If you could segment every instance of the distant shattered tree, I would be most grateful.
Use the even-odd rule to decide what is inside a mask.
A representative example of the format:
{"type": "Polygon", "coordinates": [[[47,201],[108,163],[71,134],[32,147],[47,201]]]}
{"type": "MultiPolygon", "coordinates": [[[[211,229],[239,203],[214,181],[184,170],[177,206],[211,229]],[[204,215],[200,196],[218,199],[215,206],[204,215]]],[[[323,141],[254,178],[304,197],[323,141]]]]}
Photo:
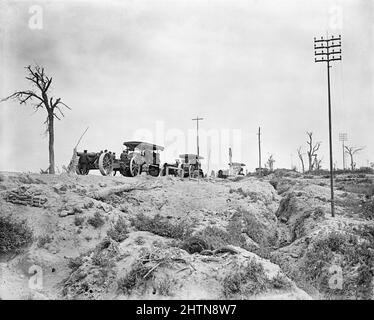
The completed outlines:
{"type": "Polygon", "coordinates": [[[298,155],[301,162],[302,168],[302,173],[306,172],[305,171],[305,166],[303,156],[302,147],[300,146],[297,150],[298,155]]]}
{"type": "Polygon", "coordinates": [[[66,104],[61,101],[61,98],[54,99],[50,94],[49,90],[52,82],[52,77],[48,77],[44,72],[44,68],[37,65],[33,66],[28,65],[26,68],[28,74],[25,79],[29,80],[34,88],[31,90],[18,91],[7,97],[1,100],[1,102],[10,99],[17,100],[22,105],[28,102],[37,111],[44,108],[47,113],[47,117],[44,123],[46,126],[46,133],[48,133],[49,139],[49,166],[48,170],[49,174],[55,174],[54,144],[54,118],[60,120],[64,115],[60,107],[64,107],[71,110],[66,104]]]}
{"type": "Polygon", "coordinates": [[[314,168],[315,164],[314,160],[317,155],[317,151],[319,150],[321,143],[322,142],[318,142],[314,144],[313,143],[313,132],[307,132],[308,138],[307,145],[308,143],[308,148],[309,148],[307,152],[309,169],[307,170],[312,171],[314,168]]]}
{"type": "Polygon", "coordinates": [[[365,148],[363,147],[353,147],[345,146],[345,151],[350,157],[351,165],[351,169],[352,171],[355,170],[356,164],[354,161],[354,158],[353,158],[355,154],[363,150],[365,148]]]}
{"type": "Polygon", "coordinates": [[[275,159],[274,161],[273,155],[270,155],[270,156],[267,161],[267,163],[266,163],[270,171],[272,172],[273,170],[275,159]]]}
{"type": "Polygon", "coordinates": [[[314,158],[314,166],[315,170],[319,171],[319,169],[320,171],[322,167],[321,164],[323,160],[323,158],[319,159],[318,160],[317,153],[314,158]]]}

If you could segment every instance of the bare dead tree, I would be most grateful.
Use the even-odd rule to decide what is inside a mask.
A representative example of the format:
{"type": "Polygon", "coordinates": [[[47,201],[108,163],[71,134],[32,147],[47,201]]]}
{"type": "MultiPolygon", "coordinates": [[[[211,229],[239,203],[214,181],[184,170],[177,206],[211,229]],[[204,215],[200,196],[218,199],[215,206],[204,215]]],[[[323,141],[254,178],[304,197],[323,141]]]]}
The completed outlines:
{"type": "Polygon", "coordinates": [[[305,168],[303,156],[302,147],[300,146],[297,150],[298,156],[301,162],[302,167],[302,171],[303,173],[305,172],[305,168]]]}
{"type": "Polygon", "coordinates": [[[363,147],[353,147],[345,146],[345,151],[350,157],[351,165],[351,169],[352,171],[355,170],[356,164],[354,161],[354,158],[353,158],[355,154],[363,150],[365,148],[363,147]]]}
{"type": "Polygon", "coordinates": [[[30,103],[37,112],[40,109],[45,109],[47,116],[45,121],[46,129],[45,133],[48,133],[49,139],[49,169],[48,167],[49,174],[55,174],[54,144],[54,118],[60,120],[65,115],[60,108],[64,107],[71,110],[71,108],[61,101],[61,97],[56,99],[49,94],[49,90],[52,82],[52,77],[47,76],[43,67],[37,65],[33,66],[29,65],[26,69],[28,73],[25,79],[29,80],[34,88],[31,90],[18,91],[0,101],[1,102],[11,99],[17,100],[21,105],[23,104],[30,103]]]}
{"type": "Polygon", "coordinates": [[[307,141],[308,147],[309,148],[307,152],[308,159],[309,171],[312,171],[314,168],[314,157],[316,156],[321,144],[321,142],[315,142],[317,143],[313,144],[313,132],[306,132],[308,136],[309,140],[307,141]]]}

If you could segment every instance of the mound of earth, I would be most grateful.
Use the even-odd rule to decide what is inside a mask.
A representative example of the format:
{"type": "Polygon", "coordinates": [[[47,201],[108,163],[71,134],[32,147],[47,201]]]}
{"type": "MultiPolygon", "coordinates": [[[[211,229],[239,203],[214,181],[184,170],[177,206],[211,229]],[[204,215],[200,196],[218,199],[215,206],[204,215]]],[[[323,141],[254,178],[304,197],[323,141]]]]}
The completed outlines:
{"type": "Polygon", "coordinates": [[[371,199],[351,190],[343,190],[346,181],[342,181],[336,193],[337,199],[336,218],[330,218],[328,178],[307,179],[302,175],[270,175],[264,178],[248,177],[241,179],[214,179],[195,181],[181,178],[140,176],[136,178],[68,175],[46,175],[3,172],[0,177],[0,208],[4,223],[16,223],[15,244],[0,245],[0,299],[304,299],[332,297],[352,298],[355,286],[365,289],[364,297],[370,295],[370,284],[362,279],[364,275],[370,278],[371,222],[363,212],[351,206],[354,201],[360,203],[371,199]],[[349,273],[349,284],[343,294],[336,289],[326,290],[330,267],[340,263],[344,278],[349,273]],[[364,262],[352,254],[354,249],[367,258],[364,262]],[[32,232],[32,241],[21,241],[27,232],[32,232]],[[308,263],[318,269],[315,274],[305,267],[308,263]],[[316,254],[321,247],[323,255],[316,254]],[[343,236],[335,237],[335,231],[343,236]]]}

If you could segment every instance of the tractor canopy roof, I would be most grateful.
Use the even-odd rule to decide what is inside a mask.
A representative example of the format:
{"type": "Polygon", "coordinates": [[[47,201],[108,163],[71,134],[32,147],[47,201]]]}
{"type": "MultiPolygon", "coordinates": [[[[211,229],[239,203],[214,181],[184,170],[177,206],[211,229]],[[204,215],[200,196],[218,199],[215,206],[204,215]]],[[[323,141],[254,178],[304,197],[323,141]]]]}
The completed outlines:
{"type": "Polygon", "coordinates": [[[124,145],[130,149],[130,151],[132,151],[136,149],[141,150],[149,150],[154,151],[158,150],[163,151],[164,149],[164,147],[158,145],[145,142],[137,141],[128,141],[123,143],[123,145],[124,145]]]}
{"type": "Polygon", "coordinates": [[[186,158],[190,160],[203,159],[205,159],[201,156],[199,156],[195,154],[181,154],[178,156],[182,159],[186,159],[186,158]]]}

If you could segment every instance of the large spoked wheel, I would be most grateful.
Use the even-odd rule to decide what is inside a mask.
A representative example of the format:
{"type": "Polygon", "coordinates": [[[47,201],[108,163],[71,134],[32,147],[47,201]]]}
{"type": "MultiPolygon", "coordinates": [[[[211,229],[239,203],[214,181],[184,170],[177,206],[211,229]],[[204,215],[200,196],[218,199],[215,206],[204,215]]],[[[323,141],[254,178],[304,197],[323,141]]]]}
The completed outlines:
{"type": "Polygon", "coordinates": [[[160,168],[156,166],[150,166],[148,172],[151,176],[156,177],[160,175],[160,168]]]}
{"type": "Polygon", "coordinates": [[[137,176],[138,175],[139,175],[141,169],[139,164],[136,162],[136,158],[132,158],[130,162],[130,175],[133,177],[137,176]]]}
{"type": "Polygon", "coordinates": [[[121,175],[126,177],[130,176],[129,171],[129,164],[125,163],[127,162],[121,160],[119,163],[119,171],[121,175]]]}
{"type": "Polygon", "coordinates": [[[195,169],[193,165],[191,165],[190,164],[189,169],[188,173],[190,178],[194,178],[194,173],[195,169]]]}
{"type": "Polygon", "coordinates": [[[202,178],[204,177],[203,172],[201,169],[197,169],[193,166],[191,165],[189,168],[189,176],[192,178],[202,178]]]}
{"type": "Polygon", "coordinates": [[[111,174],[113,170],[113,160],[110,154],[108,153],[102,153],[99,158],[99,169],[102,175],[106,176],[111,174]]]}
{"type": "Polygon", "coordinates": [[[76,173],[79,175],[88,175],[89,171],[88,167],[84,168],[83,166],[78,163],[76,167],[76,173]]]}

